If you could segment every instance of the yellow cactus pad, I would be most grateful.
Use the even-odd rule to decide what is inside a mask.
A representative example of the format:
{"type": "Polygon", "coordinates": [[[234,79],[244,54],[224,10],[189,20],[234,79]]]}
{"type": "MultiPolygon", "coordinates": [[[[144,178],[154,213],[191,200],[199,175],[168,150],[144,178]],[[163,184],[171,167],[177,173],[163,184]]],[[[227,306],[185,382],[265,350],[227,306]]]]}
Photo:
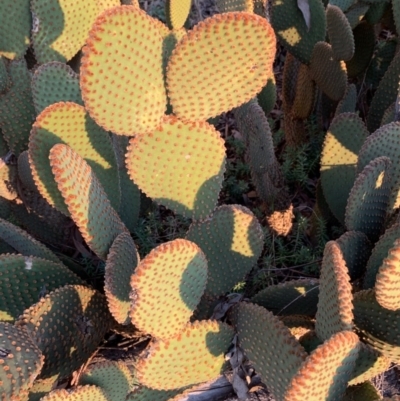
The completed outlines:
{"type": "Polygon", "coordinates": [[[79,386],[75,387],[71,390],[62,389],[58,389],[54,390],[40,399],[42,401],[109,401],[106,392],[99,387],[92,385],[86,385],[84,386],[79,386]]]}
{"type": "Polygon", "coordinates": [[[52,170],[59,189],[67,205],[72,218],[79,229],[83,237],[87,244],[99,258],[105,260],[111,246],[115,239],[120,233],[128,231],[111,205],[100,183],[90,167],[80,156],[69,147],[62,144],[57,144],[51,149],[49,157],[52,170]]]}
{"type": "Polygon", "coordinates": [[[155,389],[171,390],[217,378],[222,373],[224,362],[224,355],[227,351],[235,331],[225,323],[209,320],[205,320],[188,325],[180,334],[173,338],[164,342],[160,341],[155,343],[150,347],[147,358],[140,360],[137,366],[138,381],[145,386],[155,389]]]}
{"type": "Polygon", "coordinates": [[[138,329],[151,334],[154,338],[167,339],[176,335],[184,329],[203,294],[207,280],[207,259],[201,249],[194,243],[183,239],[176,240],[165,243],[152,250],[138,266],[131,278],[131,298],[132,304],[130,314],[132,322],[138,329]]]}
{"type": "Polygon", "coordinates": [[[284,401],[319,401],[324,400],[328,401],[341,400],[346,390],[347,382],[351,376],[359,350],[359,340],[356,334],[349,331],[334,334],[332,337],[310,354],[290,383],[288,390],[285,395],[284,401]]]}
{"type": "Polygon", "coordinates": [[[126,163],[130,177],[144,193],[158,203],[164,205],[177,213],[196,219],[205,218],[214,210],[222,184],[225,167],[225,151],[224,142],[215,128],[206,122],[192,123],[183,123],[173,116],[164,117],[163,124],[149,135],[138,135],[130,141],[126,158],[126,163]]]}
{"type": "Polygon", "coordinates": [[[275,56],[276,38],[272,28],[265,18],[244,12],[234,12],[215,15],[201,22],[192,29],[178,44],[171,55],[167,69],[167,77],[168,95],[174,112],[180,119],[193,121],[204,120],[218,115],[252,99],[266,84],[273,74],[272,65],[275,56]]]}
{"type": "Polygon", "coordinates": [[[168,23],[171,29],[178,29],[182,28],[185,23],[187,19],[191,8],[192,0],[167,0],[166,4],[166,8],[168,23]]]}
{"type": "Polygon", "coordinates": [[[33,177],[37,187],[42,196],[52,205],[62,212],[68,215],[68,210],[62,197],[58,190],[52,174],[48,159],[49,152],[52,146],[58,143],[68,144],[72,148],[91,165],[96,175],[104,187],[114,208],[118,210],[120,203],[120,195],[117,162],[109,134],[96,124],[90,117],[82,106],[71,102],[59,102],[47,107],[37,118],[30,135],[29,148],[29,156],[33,177]]]}
{"type": "Polygon", "coordinates": [[[162,69],[162,49],[163,39],[159,24],[144,12],[135,6],[122,6],[106,10],[96,21],[91,30],[83,52],[80,80],[83,100],[89,113],[99,125],[117,134],[128,135],[150,132],[158,126],[166,108],[166,95],[164,85],[162,69]]]}

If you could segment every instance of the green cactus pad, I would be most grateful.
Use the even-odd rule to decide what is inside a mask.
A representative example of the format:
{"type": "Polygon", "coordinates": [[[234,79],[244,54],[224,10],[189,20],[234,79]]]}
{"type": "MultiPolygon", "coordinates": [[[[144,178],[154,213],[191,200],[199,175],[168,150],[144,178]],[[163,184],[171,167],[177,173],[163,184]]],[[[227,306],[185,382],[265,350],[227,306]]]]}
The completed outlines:
{"type": "Polygon", "coordinates": [[[369,346],[361,342],[360,343],[360,350],[352,376],[351,380],[349,381],[349,385],[353,385],[360,384],[388,370],[391,364],[390,360],[382,355],[378,352],[369,346]]]}
{"type": "Polygon", "coordinates": [[[334,241],[329,241],[325,246],[321,270],[318,307],[316,318],[315,330],[317,335],[321,340],[325,341],[335,334],[344,331],[352,330],[353,322],[352,287],[350,283],[350,278],[348,274],[348,270],[341,250],[338,244],[334,241]]]}
{"type": "Polygon", "coordinates": [[[234,334],[233,329],[225,323],[209,320],[189,324],[179,335],[164,342],[156,342],[150,347],[147,358],[141,359],[137,365],[137,373],[139,382],[148,387],[155,389],[172,390],[214,379],[222,373],[224,362],[224,355],[227,351],[234,334]]]}
{"type": "Polygon", "coordinates": [[[148,388],[149,387],[139,386],[131,393],[127,396],[126,401],[170,401],[174,397],[182,392],[182,390],[156,390],[148,388]]]}
{"type": "Polygon", "coordinates": [[[254,9],[254,1],[252,0],[216,0],[216,5],[220,13],[242,11],[250,13],[253,13],[254,9]]]}
{"type": "Polygon", "coordinates": [[[293,378],[285,395],[284,401],[322,400],[333,401],[342,399],[347,387],[347,383],[352,374],[359,351],[359,340],[356,334],[350,331],[336,333],[312,352],[302,365],[299,370],[293,378]]]}
{"type": "Polygon", "coordinates": [[[66,145],[58,144],[51,149],[49,157],[51,168],[60,191],[66,202],[71,216],[81,233],[88,246],[93,250],[99,258],[105,260],[113,242],[118,235],[123,232],[127,232],[126,228],[113,208],[101,184],[87,162],[83,159],[74,151],[66,145]]]}
{"type": "Polygon", "coordinates": [[[63,198],[58,189],[48,161],[50,148],[58,143],[62,143],[71,146],[91,167],[103,186],[114,208],[118,211],[120,204],[120,196],[117,163],[116,158],[109,135],[90,118],[83,106],[70,102],[59,102],[48,107],[38,116],[31,132],[29,146],[29,156],[33,175],[37,188],[44,198],[64,214],[68,215],[68,209],[63,198]]]}
{"type": "Polygon", "coordinates": [[[7,70],[7,64],[6,59],[2,56],[0,54],[0,94],[4,93],[8,90],[11,85],[11,80],[7,70]]]}
{"type": "Polygon", "coordinates": [[[371,254],[372,245],[368,238],[364,233],[355,231],[348,231],[336,240],[337,245],[339,246],[349,274],[351,281],[353,281],[361,277],[364,273],[365,267],[371,254]]]}
{"type": "Polygon", "coordinates": [[[183,120],[190,121],[204,120],[218,115],[252,99],[264,86],[273,75],[272,64],[275,56],[276,46],[276,39],[272,28],[265,18],[244,12],[235,12],[215,15],[197,24],[176,46],[169,60],[167,68],[167,80],[168,96],[175,115],[183,120]]]}
{"type": "Polygon", "coordinates": [[[32,90],[34,103],[37,114],[39,114],[47,107],[52,104],[63,101],[66,102],[73,102],[83,106],[83,102],[79,85],[79,76],[73,71],[71,67],[63,63],[54,61],[47,63],[39,67],[35,72],[32,79],[32,90]]]}
{"type": "Polygon", "coordinates": [[[295,95],[292,108],[293,118],[304,119],[308,118],[312,111],[314,107],[315,93],[315,84],[311,77],[311,71],[309,67],[304,64],[300,64],[297,76],[295,95]]]}
{"type": "Polygon", "coordinates": [[[83,46],[88,34],[89,30],[94,22],[99,11],[97,4],[97,0],[87,0],[84,5],[78,2],[71,2],[67,0],[48,1],[42,0],[31,0],[31,7],[33,19],[32,41],[35,53],[36,60],[41,64],[53,61],[58,61],[65,62],[70,60],[83,46]]]}
{"type": "Polygon", "coordinates": [[[124,232],[117,236],[113,243],[107,256],[105,268],[105,285],[104,287],[110,312],[118,323],[122,324],[126,324],[130,323],[129,313],[130,307],[130,302],[129,295],[131,291],[130,279],[139,261],[139,256],[137,252],[135,244],[131,237],[128,233],[124,232]]]}
{"type": "Polygon", "coordinates": [[[342,401],[378,401],[382,400],[380,393],[371,382],[367,381],[358,385],[349,386],[347,389],[342,401]]]}
{"type": "Polygon", "coordinates": [[[345,215],[345,223],[348,230],[361,231],[373,242],[377,241],[383,230],[387,212],[390,202],[391,170],[392,163],[388,157],[383,156],[375,159],[365,166],[361,173],[357,177],[348,199],[345,215]]]}
{"type": "Polygon", "coordinates": [[[25,325],[45,357],[45,363],[39,378],[49,378],[58,373],[60,379],[67,377],[81,366],[93,353],[108,330],[112,319],[108,311],[105,297],[95,290],[79,285],[68,285],[52,292],[25,311],[16,322],[17,327],[25,325]]]}
{"type": "Polygon", "coordinates": [[[396,208],[400,206],[400,149],[397,145],[397,141],[400,137],[400,122],[394,122],[381,127],[368,137],[360,151],[357,166],[358,172],[361,172],[364,167],[374,159],[378,157],[385,156],[391,160],[392,164],[392,168],[391,173],[392,177],[390,199],[390,207],[396,208]]]}
{"type": "Polygon", "coordinates": [[[35,191],[36,189],[36,185],[33,176],[31,168],[29,162],[29,158],[28,151],[24,151],[19,155],[18,160],[18,175],[20,180],[24,187],[30,190],[35,191]]]}
{"type": "Polygon", "coordinates": [[[382,120],[380,125],[382,126],[395,122],[396,104],[396,102],[393,102],[385,111],[382,117],[382,120]]]}
{"type": "Polygon", "coordinates": [[[43,355],[33,339],[30,336],[28,330],[24,327],[16,327],[8,323],[0,322],[0,392],[3,400],[22,400],[27,397],[29,388],[32,387],[34,380],[40,372],[44,362],[43,355]]]}
{"type": "Polygon", "coordinates": [[[40,380],[40,379],[35,380],[32,387],[30,388],[29,393],[28,401],[39,401],[46,395],[52,391],[54,385],[56,384],[57,380],[53,378],[48,378],[50,379],[44,379],[40,380]]]}
{"type": "Polygon", "coordinates": [[[222,295],[229,291],[236,283],[243,279],[256,263],[263,249],[263,233],[261,227],[256,218],[249,209],[239,205],[225,205],[217,208],[213,214],[205,221],[192,223],[185,238],[195,243],[203,250],[208,260],[208,282],[204,293],[209,296],[217,296],[222,295]]]}
{"type": "Polygon", "coordinates": [[[242,303],[237,306],[237,321],[235,325],[238,335],[240,348],[242,348],[264,383],[272,393],[275,399],[282,400],[285,392],[292,378],[297,372],[305,359],[307,355],[304,349],[290,332],[288,328],[275,316],[260,306],[246,303],[242,303]]]}
{"type": "Polygon", "coordinates": [[[207,259],[203,252],[195,243],[182,239],[177,239],[160,245],[154,249],[140,262],[131,278],[131,306],[130,315],[132,322],[138,329],[150,334],[155,338],[164,340],[176,336],[185,327],[199,302],[206,286],[207,280],[207,259]],[[152,318],[148,319],[151,314],[152,318]]]}
{"type": "Polygon", "coordinates": [[[357,95],[357,89],[355,85],[356,84],[351,84],[347,86],[346,92],[342,100],[339,102],[335,112],[335,117],[342,113],[348,113],[346,112],[355,113],[356,109],[357,95]]]}
{"type": "Polygon", "coordinates": [[[84,386],[79,386],[75,387],[71,390],[57,389],[40,399],[40,401],[110,401],[105,391],[98,387],[93,385],[86,385],[84,386]]]}
{"type": "Polygon", "coordinates": [[[299,342],[304,348],[308,354],[311,354],[317,347],[323,343],[316,334],[314,330],[310,330],[303,335],[299,338],[299,342]]]}
{"type": "Polygon", "coordinates": [[[348,20],[352,29],[354,30],[359,23],[360,25],[360,23],[368,11],[371,5],[367,4],[358,2],[354,4],[345,12],[346,17],[348,20]]]}
{"type": "Polygon", "coordinates": [[[84,371],[79,380],[79,385],[94,385],[102,389],[109,400],[116,401],[125,401],[128,394],[132,389],[132,375],[127,365],[121,361],[104,361],[89,366],[89,368],[84,371]]]}
{"type": "Polygon", "coordinates": [[[393,311],[386,309],[379,305],[376,299],[374,290],[365,290],[355,293],[353,302],[354,304],[354,322],[356,331],[359,335],[361,340],[394,362],[400,360],[400,311],[393,311]]]}
{"type": "Polygon", "coordinates": [[[192,0],[166,0],[166,8],[167,24],[169,28],[174,30],[182,28],[185,23],[187,19],[191,8],[192,0]]]}
{"type": "Polygon", "coordinates": [[[396,224],[386,230],[374,247],[371,255],[366,266],[366,272],[363,285],[363,289],[370,289],[374,288],[378,271],[384,260],[388,256],[389,252],[397,238],[400,238],[400,224],[396,224]]]}
{"type": "Polygon", "coordinates": [[[67,284],[83,284],[83,281],[62,264],[31,256],[13,255],[0,255],[0,320],[13,322],[16,319],[29,307],[39,301],[41,297],[54,290],[67,284]]]}
{"type": "Polygon", "coordinates": [[[400,266],[399,261],[400,243],[400,239],[396,239],[388,252],[387,256],[383,261],[376,276],[375,289],[376,301],[384,308],[395,311],[400,309],[399,276],[399,272],[400,266]]]}
{"type": "Polygon", "coordinates": [[[347,73],[350,78],[356,77],[366,70],[371,60],[374,51],[375,43],[375,34],[374,27],[363,20],[353,31],[355,46],[354,55],[352,59],[346,62],[347,73]]]}
{"type": "Polygon", "coordinates": [[[82,61],[80,83],[85,106],[91,116],[100,126],[117,134],[128,135],[151,132],[159,125],[166,108],[166,96],[163,79],[162,68],[162,49],[163,39],[160,25],[143,11],[134,6],[122,6],[107,10],[97,19],[90,32],[89,37],[83,50],[84,55],[82,61]],[[114,36],[118,37],[119,41],[115,42],[114,36]]]}
{"type": "Polygon", "coordinates": [[[370,132],[373,132],[379,128],[382,117],[387,108],[396,100],[398,93],[398,89],[400,69],[400,53],[397,53],[394,57],[382,79],[381,80],[372,100],[368,114],[367,125],[370,132]]]}
{"type": "Polygon", "coordinates": [[[252,302],[264,307],[275,314],[284,315],[288,315],[299,314],[314,317],[317,310],[317,306],[319,293],[319,281],[315,279],[302,279],[298,280],[293,280],[275,285],[269,286],[255,295],[251,299],[252,302]]]}
{"type": "Polygon", "coordinates": [[[341,9],[337,6],[329,4],[326,10],[327,29],[334,56],[337,60],[349,61],[354,56],[355,47],[353,33],[349,22],[341,9]]]}
{"type": "Polygon", "coordinates": [[[4,56],[9,59],[19,59],[23,57],[29,45],[32,20],[30,8],[30,0],[2,0],[0,4],[0,56],[4,56]]]}
{"type": "Polygon", "coordinates": [[[326,19],[324,6],[320,0],[313,0],[309,1],[310,15],[310,28],[308,28],[305,21],[302,13],[298,7],[297,2],[290,0],[273,0],[271,6],[271,23],[279,40],[286,48],[286,49],[304,64],[310,64],[311,56],[315,43],[325,40],[326,28],[326,19]]]}
{"type": "Polygon", "coordinates": [[[268,80],[266,85],[262,88],[261,92],[257,95],[257,99],[259,104],[263,110],[266,116],[268,116],[275,106],[277,98],[276,82],[275,77],[268,78],[268,80]]]}
{"type": "Polygon", "coordinates": [[[314,321],[311,317],[304,315],[287,315],[280,318],[287,328],[288,327],[292,335],[297,339],[301,338],[303,336],[313,330],[315,325],[314,321]]]}
{"type": "Polygon", "coordinates": [[[183,123],[173,116],[165,116],[161,126],[151,134],[137,136],[131,140],[126,158],[126,162],[130,177],[146,195],[154,201],[167,207],[175,212],[194,219],[204,219],[214,210],[222,184],[225,167],[225,151],[224,142],[214,127],[205,122],[197,122],[183,123]]]}
{"type": "Polygon", "coordinates": [[[335,101],[341,100],[345,94],[347,86],[347,78],[346,67],[343,61],[335,60],[333,51],[331,45],[325,42],[318,42],[313,49],[310,65],[311,76],[323,92],[330,98],[335,101]]]}
{"type": "Polygon", "coordinates": [[[28,147],[28,140],[31,127],[36,115],[33,103],[31,88],[31,76],[28,70],[25,59],[19,59],[9,63],[8,67],[8,71],[12,84],[9,90],[4,95],[0,96],[0,128],[5,139],[11,151],[17,155],[28,147]]]}
{"type": "Polygon", "coordinates": [[[355,2],[357,0],[329,0],[329,5],[337,6],[338,7],[344,12],[348,10],[355,2]]]}
{"type": "Polygon", "coordinates": [[[364,142],[368,135],[368,132],[363,121],[355,113],[342,113],[333,119],[324,140],[323,149],[321,159],[321,183],[325,199],[335,217],[343,224],[345,219],[345,210],[349,194],[356,178],[356,165],[358,158],[358,154],[364,142]]]}
{"type": "Polygon", "coordinates": [[[386,12],[390,6],[389,1],[383,0],[385,1],[377,0],[367,0],[366,3],[370,3],[370,7],[368,11],[365,16],[365,19],[369,24],[374,25],[380,22],[386,12]]]}
{"type": "Polygon", "coordinates": [[[56,255],[45,246],[38,241],[32,237],[26,232],[13,224],[3,219],[0,219],[0,238],[4,241],[10,245],[15,249],[21,254],[27,256],[33,256],[45,259],[57,263],[61,262],[56,255]]]}
{"type": "Polygon", "coordinates": [[[9,164],[5,164],[3,160],[0,160],[0,196],[3,198],[11,201],[16,199],[18,197],[17,188],[17,171],[15,165],[9,164]]]}

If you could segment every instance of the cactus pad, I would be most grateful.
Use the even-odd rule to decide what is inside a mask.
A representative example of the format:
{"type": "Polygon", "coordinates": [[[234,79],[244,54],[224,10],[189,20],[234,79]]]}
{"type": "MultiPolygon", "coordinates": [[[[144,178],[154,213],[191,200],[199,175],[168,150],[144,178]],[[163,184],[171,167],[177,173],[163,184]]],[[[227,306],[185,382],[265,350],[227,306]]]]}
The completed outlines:
{"type": "Polygon", "coordinates": [[[49,157],[52,170],[59,189],[66,202],[72,218],[77,225],[81,233],[87,244],[101,259],[105,260],[112,243],[119,234],[127,230],[114,209],[113,209],[101,184],[86,161],[70,148],[66,145],[58,144],[51,149],[49,157]]]}
{"type": "Polygon", "coordinates": [[[213,379],[219,376],[223,369],[224,361],[224,355],[227,351],[234,334],[233,329],[225,323],[207,320],[188,325],[179,335],[164,342],[156,342],[150,348],[147,358],[140,360],[137,365],[138,379],[143,385],[156,389],[172,390],[213,379]]]}
{"type": "Polygon", "coordinates": [[[67,0],[53,0],[49,1],[41,0],[32,0],[31,5],[33,20],[32,40],[36,59],[40,64],[52,61],[59,61],[64,62],[68,61],[80,50],[84,43],[90,29],[98,13],[97,0],[88,0],[84,4],[67,0]]]}
{"type": "Polygon", "coordinates": [[[74,72],[70,66],[60,62],[49,62],[39,67],[35,72],[32,79],[32,90],[34,103],[36,111],[39,114],[48,106],[55,103],[63,101],[65,102],[69,101],[83,106],[83,101],[81,95],[79,84],[79,76],[74,72]]]}
{"type": "Polygon", "coordinates": [[[349,194],[356,178],[356,165],[358,158],[358,154],[363,144],[369,133],[360,117],[353,113],[342,113],[333,119],[324,140],[321,162],[321,183],[325,199],[336,218],[344,224],[345,210],[349,194]]]}
{"type": "Polygon", "coordinates": [[[238,205],[225,205],[217,208],[213,214],[205,221],[192,223],[186,236],[187,239],[197,244],[204,252],[208,260],[208,280],[205,294],[211,296],[218,296],[227,292],[238,282],[243,279],[246,275],[256,263],[263,249],[263,233],[261,227],[256,218],[249,209],[238,205]]]}
{"type": "Polygon", "coordinates": [[[176,30],[182,28],[186,21],[188,17],[190,11],[192,0],[166,0],[166,7],[167,21],[168,25],[172,30],[176,30]]]}
{"type": "Polygon", "coordinates": [[[182,392],[182,390],[157,390],[142,386],[138,386],[140,387],[135,388],[133,392],[132,392],[127,396],[126,401],[170,401],[176,395],[182,392]]]}
{"type": "Polygon", "coordinates": [[[30,9],[30,0],[3,0],[0,4],[0,56],[2,55],[10,59],[18,59],[23,57],[30,42],[30,35],[32,20],[30,9]]]}
{"type": "Polygon", "coordinates": [[[117,134],[128,135],[150,132],[156,128],[160,123],[166,107],[166,96],[163,79],[162,68],[162,48],[163,38],[158,24],[142,10],[134,6],[114,7],[106,11],[97,19],[90,32],[86,45],[83,49],[84,56],[82,60],[81,73],[81,89],[86,108],[94,120],[104,128],[117,134]],[[114,36],[120,38],[116,43],[114,36]]]}
{"type": "Polygon", "coordinates": [[[218,115],[252,99],[263,87],[273,75],[272,66],[276,49],[276,38],[272,28],[265,18],[244,12],[233,12],[215,15],[197,24],[176,46],[169,60],[167,68],[167,81],[168,95],[174,114],[183,120],[195,121],[204,120],[218,115]],[[211,70],[218,75],[210,74],[211,70]]]}
{"type": "Polygon", "coordinates": [[[127,167],[131,178],[145,194],[158,203],[166,206],[175,212],[194,219],[204,218],[214,210],[222,184],[225,167],[225,151],[224,142],[214,127],[204,122],[196,122],[183,123],[173,116],[165,116],[161,126],[151,134],[137,136],[131,140],[126,159],[127,167]]]}
{"type": "Polygon", "coordinates": [[[139,256],[137,252],[135,244],[131,237],[128,233],[124,232],[117,236],[113,243],[107,256],[105,268],[105,290],[110,312],[118,323],[127,325],[130,321],[129,315],[130,303],[129,295],[131,290],[130,279],[139,261],[139,256]]]}
{"type": "Polygon", "coordinates": [[[264,307],[275,314],[282,315],[290,315],[299,314],[313,317],[317,311],[317,307],[319,292],[319,281],[315,279],[302,279],[298,280],[293,280],[269,286],[252,297],[251,301],[264,307]]]}
{"type": "Polygon", "coordinates": [[[254,1],[252,0],[217,0],[216,5],[220,13],[242,11],[250,13],[253,13],[254,9],[254,1]]]}
{"type": "Polygon", "coordinates": [[[19,155],[18,160],[18,175],[21,182],[25,188],[34,191],[36,191],[36,185],[34,181],[31,168],[29,162],[29,158],[28,151],[24,151],[19,155]]]}
{"type": "Polygon", "coordinates": [[[11,82],[7,69],[7,63],[5,57],[4,57],[0,55],[0,94],[5,93],[9,88],[11,84],[11,82]]]}
{"type": "Polygon", "coordinates": [[[293,378],[285,395],[284,401],[322,400],[333,401],[342,399],[347,387],[347,383],[352,374],[359,351],[359,340],[356,334],[349,331],[336,333],[310,354],[297,373],[293,378]]]}
{"type": "Polygon", "coordinates": [[[139,329],[159,339],[167,339],[177,335],[185,326],[200,300],[205,288],[207,280],[207,260],[201,249],[195,244],[187,240],[177,239],[160,245],[151,251],[141,262],[137,267],[131,279],[131,299],[132,303],[130,315],[133,324],[139,329]],[[148,319],[151,314],[152,318],[148,319]]]}
{"type": "Polygon", "coordinates": [[[357,89],[355,85],[356,84],[351,84],[347,86],[346,92],[342,100],[339,102],[335,112],[335,116],[337,116],[342,113],[350,112],[353,113],[356,111],[357,93],[357,89]]]}
{"type": "Polygon", "coordinates": [[[372,242],[376,242],[382,232],[389,204],[390,189],[391,181],[391,163],[388,157],[382,156],[371,161],[362,171],[357,177],[348,199],[345,216],[345,223],[348,230],[362,231],[372,242]]]}
{"type": "Polygon", "coordinates": [[[358,385],[353,385],[348,387],[342,401],[381,401],[382,399],[380,393],[374,385],[370,381],[366,381],[358,385]]]}
{"type": "Polygon", "coordinates": [[[114,208],[118,211],[120,204],[120,196],[116,158],[109,135],[90,118],[83,106],[70,102],[59,102],[48,107],[38,116],[31,132],[29,146],[29,155],[34,179],[39,191],[45,199],[59,210],[68,215],[68,211],[63,198],[58,189],[48,160],[51,147],[58,143],[63,143],[68,145],[87,161],[102,184],[114,208]]]}
{"type": "Polygon", "coordinates": [[[44,359],[41,352],[31,337],[25,327],[16,327],[8,323],[0,322],[0,392],[3,400],[23,400],[27,395],[29,390],[40,371],[43,365],[44,359]]]}
{"type": "Polygon", "coordinates": [[[352,289],[347,267],[340,248],[338,244],[334,241],[329,241],[325,246],[321,270],[319,296],[318,309],[316,315],[316,319],[315,330],[318,337],[323,341],[327,340],[336,333],[343,331],[351,330],[353,325],[353,320],[352,289]]]}
{"type": "Polygon", "coordinates": [[[240,346],[250,360],[263,381],[276,399],[282,399],[288,385],[293,377],[301,366],[307,355],[304,349],[290,332],[288,328],[275,316],[260,306],[246,303],[242,303],[237,306],[237,321],[235,325],[238,335],[240,346]]]}
{"type": "Polygon", "coordinates": [[[40,378],[48,378],[59,373],[59,379],[67,377],[87,360],[95,350],[109,328],[111,317],[108,311],[105,297],[95,290],[79,285],[68,285],[52,292],[25,311],[16,322],[17,327],[25,325],[45,357],[45,361],[40,378]]]}
{"type": "Polygon", "coordinates": [[[110,401],[105,392],[100,388],[96,386],[92,385],[87,385],[83,386],[78,386],[73,388],[72,390],[58,389],[55,390],[45,396],[41,398],[41,401],[110,401]]]}
{"type": "Polygon", "coordinates": [[[83,284],[82,280],[60,263],[56,263],[46,260],[30,256],[14,255],[0,255],[0,320],[12,322],[22,314],[24,310],[37,302],[49,292],[54,290],[67,284],[83,284]]]}

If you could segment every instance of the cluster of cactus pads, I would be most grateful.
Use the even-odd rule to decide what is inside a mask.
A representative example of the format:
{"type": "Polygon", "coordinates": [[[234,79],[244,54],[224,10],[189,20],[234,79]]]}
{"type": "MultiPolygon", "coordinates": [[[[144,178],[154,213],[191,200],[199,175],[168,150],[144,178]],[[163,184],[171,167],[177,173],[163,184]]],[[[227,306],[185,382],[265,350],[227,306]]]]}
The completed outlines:
{"type": "Polygon", "coordinates": [[[220,13],[189,27],[190,0],[166,0],[166,24],[148,15],[135,0],[89,0],[73,2],[65,0],[3,0],[0,6],[0,192],[0,394],[3,401],[103,400],[108,401],[179,400],[199,384],[215,379],[227,369],[225,356],[234,338],[277,401],[381,400],[370,380],[400,359],[400,223],[396,215],[400,202],[398,95],[400,57],[393,39],[376,50],[374,24],[392,19],[400,31],[399,1],[307,0],[307,10],[300,10],[297,0],[217,0],[220,13]],[[232,308],[223,321],[212,318],[216,302],[249,274],[264,250],[263,229],[254,214],[242,205],[218,205],[227,159],[224,141],[211,120],[232,109],[245,142],[253,184],[268,208],[268,221],[278,233],[286,232],[292,215],[267,116],[277,101],[273,67],[278,39],[287,52],[283,76],[282,97],[286,143],[295,146],[307,140],[306,120],[318,104],[321,113],[335,112],[323,144],[320,175],[323,201],[347,232],[326,244],[319,279],[303,279],[270,286],[232,308]],[[131,234],[135,231],[143,193],[155,203],[192,220],[184,237],[160,244],[141,259],[131,234]],[[133,365],[121,360],[86,364],[110,330],[137,331],[151,341],[133,365]],[[56,250],[76,246],[81,237],[94,257],[105,264],[104,285],[98,290],[89,285],[79,265],[56,250]],[[366,124],[356,112],[357,86],[351,82],[362,74],[375,91],[366,124]],[[73,374],[76,379],[72,388],[60,388],[73,374]]]}

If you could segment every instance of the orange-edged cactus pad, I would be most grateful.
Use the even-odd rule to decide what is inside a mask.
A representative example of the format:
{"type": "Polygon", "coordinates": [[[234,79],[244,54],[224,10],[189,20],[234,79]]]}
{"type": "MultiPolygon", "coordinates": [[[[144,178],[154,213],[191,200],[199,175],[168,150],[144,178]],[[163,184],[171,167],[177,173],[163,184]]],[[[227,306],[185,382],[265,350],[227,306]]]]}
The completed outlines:
{"type": "Polygon", "coordinates": [[[162,69],[162,51],[163,37],[159,25],[160,23],[135,6],[122,6],[109,9],[99,16],[89,33],[89,37],[83,50],[84,56],[82,60],[80,85],[84,102],[87,110],[94,120],[104,128],[117,134],[128,135],[150,132],[158,126],[166,108],[166,97],[162,69]]]}
{"type": "Polygon", "coordinates": [[[202,219],[206,217],[214,210],[222,184],[225,167],[225,151],[224,142],[214,127],[205,122],[191,122],[185,123],[179,120],[174,116],[166,116],[160,126],[150,134],[137,136],[131,140],[126,157],[126,163],[130,177],[147,196],[157,203],[164,205],[175,212],[194,219],[202,219]]]}
{"type": "Polygon", "coordinates": [[[233,12],[215,15],[197,24],[178,44],[171,55],[167,69],[167,80],[168,96],[175,115],[184,120],[195,121],[204,120],[218,115],[252,99],[266,84],[273,74],[272,65],[275,56],[276,46],[276,39],[273,29],[266,19],[256,15],[244,12],[233,12]]]}

